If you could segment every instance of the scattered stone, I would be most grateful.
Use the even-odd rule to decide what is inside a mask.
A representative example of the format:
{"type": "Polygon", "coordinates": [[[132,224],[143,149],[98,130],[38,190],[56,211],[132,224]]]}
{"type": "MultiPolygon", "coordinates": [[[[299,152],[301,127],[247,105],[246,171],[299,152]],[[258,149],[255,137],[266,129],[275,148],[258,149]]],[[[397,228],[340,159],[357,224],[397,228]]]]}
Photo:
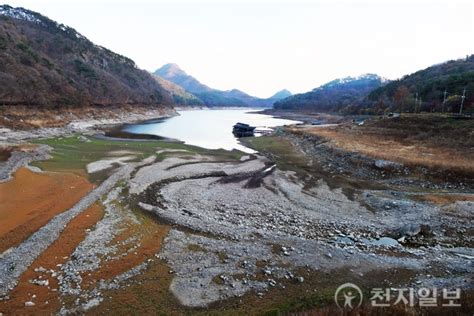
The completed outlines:
{"type": "Polygon", "coordinates": [[[262,272],[266,275],[271,275],[272,273],[273,272],[269,269],[263,269],[262,272]]]}
{"type": "Polygon", "coordinates": [[[34,269],[35,272],[46,272],[46,269],[40,266],[40,267],[34,269]]]}
{"type": "Polygon", "coordinates": [[[412,237],[418,235],[421,231],[421,227],[419,224],[413,223],[408,223],[397,230],[398,236],[400,236],[400,238],[404,236],[407,237],[412,237]]]}
{"type": "Polygon", "coordinates": [[[86,137],[82,135],[81,135],[76,138],[82,142],[90,142],[90,140],[86,137]]]}
{"type": "Polygon", "coordinates": [[[30,283],[41,286],[48,286],[49,284],[49,280],[45,279],[47,280],[39,280],[33,279],[35,280],[30,280],[30,283]]]}
{"type": "Polygon", "coordinates": [[[398,169],[403,167],[403,165],[402,164],[386,160],[376,160],[374,163],[377,168],[382,169],[398,169]]]}

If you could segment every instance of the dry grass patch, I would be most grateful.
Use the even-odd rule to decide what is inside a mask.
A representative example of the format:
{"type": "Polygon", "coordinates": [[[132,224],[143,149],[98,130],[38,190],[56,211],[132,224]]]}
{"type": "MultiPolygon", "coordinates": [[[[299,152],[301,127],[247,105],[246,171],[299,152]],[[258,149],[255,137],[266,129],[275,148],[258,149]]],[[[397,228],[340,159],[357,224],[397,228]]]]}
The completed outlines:
{"type": "Polygon", "coordinates": [[[436,118],[432,122],[427,119],[421,119],[419,123],[413,118],[407,118],[400,121],[393,122],[388,119],[371,121],[362,126],[351,124],[345,124],[337,126],[327,127],[320,126],[300,128],[296,127],[288,128],[292,132],[298,134],[307,134],[317,136],[329,141],[330,144],[348,151],[358,153],[375,158],[399,162],[407,165],[422,166],[433,169],[438,168],[460,172],[474,173],[474,140],[473,136],[474,124],[461,122],[458,127],[455,123],[437,122],[441,118],[436,118]],[[447,127],[440,125],[444,123],[447,127]]]}

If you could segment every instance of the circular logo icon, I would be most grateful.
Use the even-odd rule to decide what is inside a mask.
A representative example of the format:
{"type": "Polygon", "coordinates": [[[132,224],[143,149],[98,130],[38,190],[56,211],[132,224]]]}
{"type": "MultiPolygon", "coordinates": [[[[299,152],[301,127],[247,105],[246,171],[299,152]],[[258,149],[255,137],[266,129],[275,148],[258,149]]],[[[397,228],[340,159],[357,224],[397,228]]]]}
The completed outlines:
{"type": "Polygon", "coordinates": [[[363,299],[363,295],[361,289],[356,285],[352,283],[345,283],[337,288],[334,298],[336,303],[339,308],[347,310],[352,310],[361,306],[363,299]]]}

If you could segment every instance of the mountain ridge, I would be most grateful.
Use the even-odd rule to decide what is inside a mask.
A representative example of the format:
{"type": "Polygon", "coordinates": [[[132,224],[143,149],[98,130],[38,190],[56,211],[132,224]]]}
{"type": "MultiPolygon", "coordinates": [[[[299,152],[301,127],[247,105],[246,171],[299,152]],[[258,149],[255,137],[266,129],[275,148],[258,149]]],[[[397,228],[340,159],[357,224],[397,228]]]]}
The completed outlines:
{"type": "Polygon", "coordinates": [[[252,96],[238,89],[224,90],[220,90],[212,88],[202,83],[192,76],[188,74],[175,63],[168,63],[154,71],[153,74],[172,82],[180,86],[190,93],[194,95],[201,100],[205,105],[213,107],[219,106],[260,107],[271,107],[276,100],[279,100],[278,96],[265,99],[252,96]]]}
{"type": "Polygon", "coordinates": [[[154,74],[152,76],[160,85],[169,94],[173,101],[176,105],[187,106],[203,106],[204,104],[200,99],[191,93],[187,92],[184,88],[174,83],[154,74]]]}
{"type": "Polygon", "coordinates": [[[278,101],[274,103],[274,108],[278,109],[293,110],[310,110],[336,112],[345,110],[344,108],[358,102],[367,96],[369,92],[383,84],[387,80],[375,74],[366,74],[356,77],[348,77],[336,79],[328,82],[308,92],[304,93],[296,94],[278,101]]]}
{"type": "Polygon", "coordinates": [[[474,103],[474,55],[469,55],[465,58],[438,63],[410,74],[408,74],[397,80],[388,80],[374,74],[367,74],[356,77],[348,77],[336,79],[322,85],[308,92],[292,96],[274,103],[274,108],[290,110],[310,110],[336,112],[351,114],[383,114],[389,112],[459,112],[463,103],[463,111],[473,111],[474,103]],[[363,82],[369,80],[376,84],[366,86],[362,85],[350,87],[355,82],[363,82]],[[349,89],[339,88],[349,84],[349,89]],[[465,93],[465,98],[462,102],[462,94],[465,93]],[[443,97],[446,91],[446,99],[443,97]]]}

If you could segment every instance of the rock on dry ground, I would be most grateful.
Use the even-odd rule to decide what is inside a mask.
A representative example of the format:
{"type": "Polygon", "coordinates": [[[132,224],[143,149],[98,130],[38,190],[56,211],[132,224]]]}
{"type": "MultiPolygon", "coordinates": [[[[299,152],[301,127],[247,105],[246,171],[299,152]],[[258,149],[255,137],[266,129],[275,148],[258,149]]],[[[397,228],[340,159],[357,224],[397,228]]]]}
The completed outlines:
{"type": "Polygon", "coordinates": [[[124,156],[122,157],[112,157],[92,162],[88,164],[87,164],[86,168],[88,173],[93,173],[105,170],[111,168],[115,165],[124,165],[126,161],[128,161],[132,160],[136,158],[136,156],[124,156]]]}

